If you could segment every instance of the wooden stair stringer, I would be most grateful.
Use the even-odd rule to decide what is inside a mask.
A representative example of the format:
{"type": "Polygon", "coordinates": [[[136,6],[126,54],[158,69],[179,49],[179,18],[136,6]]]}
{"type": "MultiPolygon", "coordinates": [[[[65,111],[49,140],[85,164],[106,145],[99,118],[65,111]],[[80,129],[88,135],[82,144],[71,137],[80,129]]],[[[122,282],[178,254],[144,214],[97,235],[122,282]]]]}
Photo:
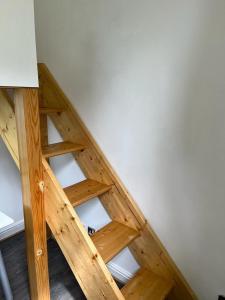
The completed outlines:
{"type": "Polygon", "coordinates": [[[69,265],[82,289],[88,299],[119,299],[123,300],[124,298],[107,268],[103,260],[88,234],[85,230],[70,202],[66,196],[63,190],[60,186],[51,170],[47,162],[43,159],[44,172],[45,190],[46,220],[69,265]]]}
{"type": "Polygon", "coordinates": [[[85,147],[82,145],[69,142],[60,142],[52,144],[43,146],[42,149],[42,153],[45,158],[48,158],[57,156],[70,153],[82,151],[85,147]]]}
{"type": "Polygon", "coordinates": [[[86,177],[107,184],[113,185],[112,189],[107,193],[99,197],[102,203],[106,209],[112,220],[117,221],[134,229],[142,231],[141,236],[131,243],[130,248],[141,266],[153,271],[160,276],[166,279],[173,280],[175,284],[173,295],[173,299],[197,299],[192,290],[161,243],[152,229],[147,223],[143,215],[137,206],[134,200],[124,186],[112,168],[75,110],[53,77],[47,68],[44,64],[39,64],[39,71],[41,78],[40,86],[44,101],[44,106],[53,108],[57,105],[66,109],[60,114],[51,114],[50,117],[56,127],[64,140],[79,143],[88,147],[82,152],[74,155],[74,157],[79,164],[86,177]]]}

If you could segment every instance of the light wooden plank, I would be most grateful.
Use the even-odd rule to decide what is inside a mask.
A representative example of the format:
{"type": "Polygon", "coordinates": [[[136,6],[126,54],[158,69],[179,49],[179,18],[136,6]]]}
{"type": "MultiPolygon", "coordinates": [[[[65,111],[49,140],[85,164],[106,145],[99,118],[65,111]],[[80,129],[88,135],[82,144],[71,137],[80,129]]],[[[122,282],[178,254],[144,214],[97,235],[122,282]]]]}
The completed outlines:
{"type": "Polygon", "coordinates": [[[51,114],[64,112],[66,110],[63,108],[50,108],[40,107],[40,114],[51,114]]]}
{"type": "Polygon", "coordinates": [[[86,180],[65,188],[64,191],[73,206],[77,206],[87,201],[104,193],[110,190],[112,186],[104,184],[91,179],[86,179],[86,180]]]}
{"type": "Polygon", "coordinates": [[[145,220],[140,211],[134,203],[134,201],[130,201],[125,192],[125,188],[121,189],[121,185],[115,175],[113,170],[106,159],[89,132],[81,120],[71,104],[50,73],[44,64],[39,64],[39,73],[41,74],[40,85],[45,101],[45,106],[50,107],[54,107],[58,106],[66,108],[66,112],[59,115],[55,114],[50,116],[55,126],[60,133],[64,140],[68,140],[80,144],[86,145],[86,149],[84,151],[74,154],[76,160],[87,178],[91,178],[103,183],[114,185],[113,191],[109,197],[105,194],[99,197],[111,217],[119,222],[134,228],[138,230],[145,224],[145,220]]]}
{"type": "MultiPolygon", "coordinates": [[[[40,123],[41,139],[41,143],[42,147],[48,145],[48,123],[47,114],[44,113],[43,115],[42,110],[43,109],[39,108],[40,118],[40,123]]],[[[44,98],[41,89],[38,89],[39,107],[42,106],[40,107],[44,106],[44,98]]]]}
{"type": "Polygon", "coordinates": [[[108,270],[96,248],[84,228],[72,206],[45,160],[43,160],[43,165],[45,170],[44,174],[44,178],[46,186],[45,194],[46,212],[47,221],[54,235],[56,240],[60,247],[84,293],[89,300],[101,300],[105,299],[114,300],[123,300],[124,298],[108,270]]]}
{"type": "Polygon", "coordinates": [[[70,142],[61,142],[59,143],[51,144],[43,147],[42,150],[43,156],[46,158],[48,158],[65,154],[79,151],[83,150],[85,148],[83,145],[77,144],[70,142]]]}
{"type": "Polygon", "coordinates": [[[18,141],[19,146],[20,168],[22,179],[23,205],[24,209],[25,229],[26,236],[27,256],[29,274],[29,278],[31,298],[37,300],[45,300],[50,299],[49,280],[48,270],[47,251],[45,213],[43,187],[43,174],[41,150],[41,141],[40,134],[38,93],[36,89],[17,89],[15,92],[15,105],[18,141]]]}
{"type": "Polygon", "coordinates": [[[143,268],[138,271],[134,278],[129,281],[122,289],[121,291],[125,298],[125,299],[134,300],[164,300],[172,289],[173,288],[173,284],[171,281],[167,281],[161,278],[150,271],[146,269],[143,268]]]}
{"type": "Polygon", "coordinates": [[[16,164],[18,168],[19,166],[19,158],[18,149],[17,134],[15,116],[12,105],[11,100],[5,90],[0,89],[0,133],[3,140],[8,149],[16,164]]]}
{"type": "Polygon", "coordinates": [[[103,259],[106,263],[112,259],[115,256],[122,250],[129,245],[132,241],[138,237],[139,233],[139,232],[129,227],[119,223],[115,221],[113,221],[104,227],[100,230],[96,232],[92,238],[92,240],[100,253],[103,259]]]}
{"type": "MultiPolygon", "coordinates": [[[[41,138],[41,142],[42,148],[48,145],[48,122],[47,115],[45,114],[40,114],[40,126],[41,138]]],[[[50,229],[48,225],[46,223],[46,229],[47,239],[51,238],[52,236],[51,230],[50,229]]],[[[47,159],[48,163],[50,163],[49,159],[47,159]]]]}

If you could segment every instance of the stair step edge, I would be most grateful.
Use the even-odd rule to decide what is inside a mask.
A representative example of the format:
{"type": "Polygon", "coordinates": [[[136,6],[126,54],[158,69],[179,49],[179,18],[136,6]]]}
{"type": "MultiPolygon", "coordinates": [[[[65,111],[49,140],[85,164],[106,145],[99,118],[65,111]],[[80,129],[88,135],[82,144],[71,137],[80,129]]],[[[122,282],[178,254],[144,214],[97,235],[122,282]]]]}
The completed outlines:
{"type": "Polygon", "coordinates": [[[125,299],[134,300],[140,300],[138,299],[147,300],[149,299],[154,300],[161,300],[166,299],[166,298],[173,288],[173,282],[160,277],[151,271],[144,268],[140,268],[140,269],[134,276],[121,290],[122,293],[125,298],[125,299]]]}
{"type": "Polygon", "coordinates": [[[92,236],[92,240],[97,248],[105,263],[109,262],[109,261],[125,248],[134,240],[140,235],[140,233],[134,229],[120,223],[116,221],[112,221],[104,227],[98,231],[92,236]]]}
{"type": "Polygon", "coordinates": [[[64,192],[65,192],[72,205],[75,207],[80,205],[90,200],[107,192],[111,189],[113,185],[108,185],[91,179],[87,179],[80,182],[70,186],[64,188],[64,192]]]}
{"type": "Polygon", "coordinates": [[[74,152],[81,151],[85,149],[85,146],[78,144],[77,144],[70,142],[61,142],[59,143],[50,144],[48,145],[43,147],[42,152],[44,157],[47,158],[48,158],[74,152]]]}

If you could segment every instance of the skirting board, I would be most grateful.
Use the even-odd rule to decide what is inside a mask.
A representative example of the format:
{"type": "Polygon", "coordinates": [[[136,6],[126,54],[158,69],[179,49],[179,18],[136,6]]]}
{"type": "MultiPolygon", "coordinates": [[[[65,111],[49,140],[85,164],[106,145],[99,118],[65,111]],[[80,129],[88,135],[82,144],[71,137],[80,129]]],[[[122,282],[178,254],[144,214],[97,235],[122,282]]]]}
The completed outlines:
{"type": "Polygon", "coordinates": [[[123,268],[122,268],[118,265],[112,262],[111,262],[107,264],[109,270],[114,278],[120,282],[125,284],[126,283],[132,278],[134,274],[133,274],[129,272],[123,268]]]}
{"type": "Polygon", "coordinates": [[[24,220],[20,220],[20,221],[14,223],[8,226],[2,231],[0,233],[0,241],[1,241],[14,235],[24,230],[24,220]]]}

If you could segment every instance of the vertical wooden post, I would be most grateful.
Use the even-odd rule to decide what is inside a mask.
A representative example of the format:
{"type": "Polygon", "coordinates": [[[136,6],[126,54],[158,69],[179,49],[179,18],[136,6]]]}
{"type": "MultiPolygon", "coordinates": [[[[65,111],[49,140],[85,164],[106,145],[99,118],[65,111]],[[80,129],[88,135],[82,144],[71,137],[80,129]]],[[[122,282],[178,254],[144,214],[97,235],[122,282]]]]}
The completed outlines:
{"type": "Polygon", "coordinates": [[[40,129],[38,94],[38,90],[29,88],[20,88],[15,91],[15,108],[17,127],[18,140],[19,148],[20,166],[22,181],[23,200],[26,238],[27,254],[29,277],[31,298],[34,300],[45,300],[50,299],[47,251],[46,230],[43,188],[44,188],[42,163],[40,129]]]}

